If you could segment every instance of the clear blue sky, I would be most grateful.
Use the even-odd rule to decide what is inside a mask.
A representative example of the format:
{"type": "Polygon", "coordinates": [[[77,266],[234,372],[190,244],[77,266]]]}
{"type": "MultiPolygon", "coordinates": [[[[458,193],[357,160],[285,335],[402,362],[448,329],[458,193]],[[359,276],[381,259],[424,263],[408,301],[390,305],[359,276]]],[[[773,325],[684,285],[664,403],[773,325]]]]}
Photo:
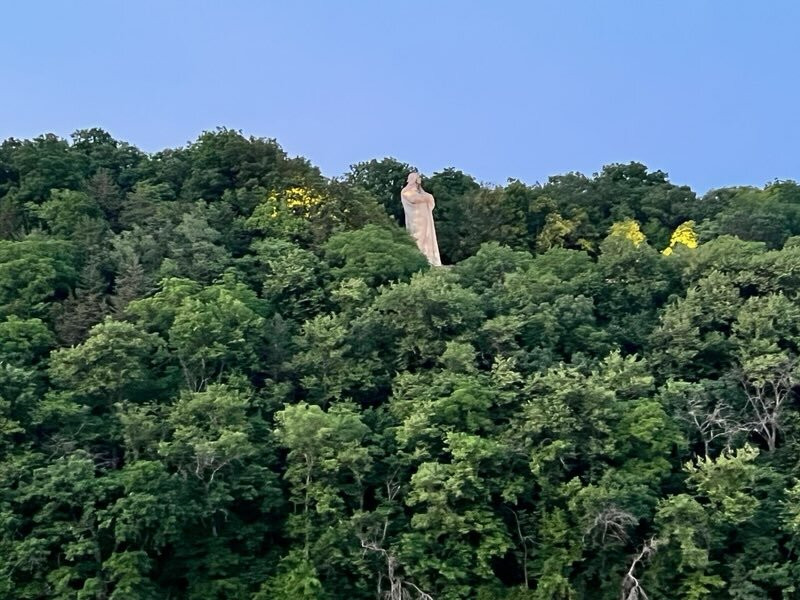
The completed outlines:
{"type": "Polygon", "coordinates": [[[772,0],[485,1],[176,1],[59,1],[14,0],[3,5],[0,39],[0,138],[33,136],[49,131],[65,136],[79,128],[99,126],[147,151],[182,145],[219,124],[254,135],[277,138],[289,153],[306,155],[328,175],[342,174],[352,162],[391,155],[429,172],[453,165],[486,182],[503,183],[510,176],[532,183],[565,171],[595,172],[605,163],[635,160],[668,172],[673,180],[703,191],[711,187],[800,177],[800,2],[772,0]]]}

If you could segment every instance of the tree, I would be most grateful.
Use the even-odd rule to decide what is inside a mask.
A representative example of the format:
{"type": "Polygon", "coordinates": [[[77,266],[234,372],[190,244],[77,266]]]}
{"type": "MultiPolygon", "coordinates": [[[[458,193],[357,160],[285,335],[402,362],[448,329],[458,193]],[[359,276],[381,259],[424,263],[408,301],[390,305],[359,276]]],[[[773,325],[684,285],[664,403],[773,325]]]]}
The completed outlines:
{"type": "Polygon", "coordinates": [[[202,288],[190,280],[180,279],[167,279],[163,284],[162,290],[150,298],[137,301],[129,305],[130,314],[152,323],[157,323],[158,330],[166,337],[182,372],[185,385],[192,391],[200,391],[214,379],[219,380],[230,372],[251,372],[257,368],[259,350],[264,342],[261,333],[264,329],[267,306],[248,288],[229,276],[216,284],[202,288]]]}
{"type": "Polygon", "coordinates": [[[108,558],[109,540],[103,522],[104,512],[115,493],[115,487],[111,481],[96,474],[95,465],[86,452],[78,451],[69,456],[58,457],[44,464],[37,464],[30,476],[22,477],[16,472],[6,475],[6,481],[14,485],[16,492],[11,496],[4,494],[4,506],[12,509],[20,518],[24,514],[20,509],[24,505],[36,507],[36,519],[27,516],[16,524],[26,527],[30,533],[22,536],[19,529],[4,528],[2,543],[5,556],[10,558],[2,565],[3,580],[16,584],[3,590],[21,598],[48,595],[60,596],[75,595],[79,589],[88,597],[108,597],[113,588],[103,565],[108,558]]]}
{"type": "Polygon", "coordinates": [[[451,260],[458,261],[474,254],[483,243],[493,241],[515,248],[524,248],[525,222],[524,213],[507,195],[503,188],[478,188],[466,194],[459,203],[461,216],[458,221],[449,223],[447,230],[452,241],[452,248],[447,248],[451,260]]]}
{"type": "Polygon", "coordinates": [[[167,417],[172,432],[171,439],[159,445],[159,453],[175,466],[180,475],[198,478],[208,493],[217,476],[226,468],[230,468],[255,453],[247,413],[250,403],[246,394],[223,384],[209,386],[204,392],[185,392],[172,408],[167,417]]]}
{"type": "Polygon", "coordinates": [[[131,253],[126,256],[120,256],[120,262],[114,284],[113,293],[110,298],[110,302],[114,310],[118,313],[123,313],[131,302],[144,296],[147,288],[147,283],[144,268],[136,255],[131,253]]]}
{"type": "Polygon", "coordinates": [[[311,220],[326,202],[326,198],[315,189],[300,187],[290,187],[288,189],[272,192],[259,204],[255,208],[245,224],[248,229],[260,235],[298,242],[308,243],[313,238],[311,220]]]}
{"type": "Polygon", "coordinates": [[[600,247],[601,253],[596,264],[604,285],[596,291],[595,302],[598,310],[604,317],[614,338],[627,350],[636,351],[642,348],[657,319],[655,307],[662,305],[673,288],[676,277],[669,264],[662,260],[658,252],[643,241],[642,235],[632,221],[613,228],[600,247]]]}
{"type": "Polygon", "coordinates": [[[80,345],[56,350],[50,358],[49,375],[57,385],[86,402],[109,404],[126,399],[136,399],[140,394],[146,398],[154,383],[154,369],[164,349],[162,341],[154,334],[143,332],[131,323],[107,319],[91,328],[89,338],[80,345]]]}
{"type": "Polygon", "coordinates": [[[175,223],[175,209],[173,201],[176,193],[166,183],[155,183],[146,180],[137,182],[131,191],[126,196],[119,218],[120,223],[124,229],[130,230],[137,226],[151,233],[158,233],[165,230],[167,225],[175,223]]]}
{"type": "Polygon", "coordinates": [[[0,240],[0,315],[5,316],[12,314],[22,317],[36,316],[43,317],[47,315],[50,303],[59,297],[65,297],[76,277],[74,247],[67,241],[45,239],[29,238],[21,241],[12,241],[0,240]]]}
{"type": "Polygon", "coordinates": [[[681,245],[690,249],[694,249],[697,247],[698,243],[697,235],[694,230],[694,221],[687,221],[676,228],[670,239],[669,246],[661,252],[666,255],[671,255],[676,246],[681,245]]]}
{"type": "Polygon", "coordinates": [[[182,196],[189,201],[203,200],[216,202],[229,189],[261,187],[267,189],[279,189],[292,186],[301,186],[319,183],[321,179],[318,169],[311,166],[307,160],[300,158],[290,159],[274,139],[246,137],[240,132],[222,127],[212,131],[204,132],[182,152],[179,160],[184,160],[187,167],[182,184],[182,196]]]}
{"type": "Polygon", "coordinates": [[[384,360],[400,368],[415,368],[431,366],[444,351],[446,342],[470,334],[476,327],[483,315],[478,296],[462,287],[444,270],[437,269],[414,275],[408,283],[398,283],[382,290],[370,307],[354,324],[356,342],[361,352],[385,352],[384,360]]]}
{"type": "Polygon", "coordinates": [[[455,265],[455,272],[458,273],[461,284],[475,292],[485,294],[488,303],[497,292],[504,282],[506,274],[528,270],[533,265],[533,257],[525,251],[518,251],[494,242],[487,242],[480,247],[476,254],[455,265]]]}
{"type": "Polygon", "coordinates": [[[650,344],[653,349],[653,360],[662,375],[694,380],[725,372],[731,365],[733,350],[730,334],[742,302],[741,292],[733,283],[730,278],[714,269],[703,279],[687,290],[685,296],[668,305],[661,315],[659,326],[650,334],[650,344]]]}
{"type": "Polygon", "coordinates": [[[798,381],[798,344],[800,338],[795,319],[800,318],[800,309],[783,295],[769,295],[750,299],[743,305],[734,327],[734,337],[737,348],[738,369],[747,402],[747,407],[752,419],[751,427],[764,439],[770,452],[776,449],[779,435],[798,381]]]}
{"type": "Polygon", "coordinates": [[[339,232],[357,230],[371,224],[388,228],[394,225],[391,218],[384,207],[368,192],[357,186],[344,182],[333,180],[328,185],[324,202],[319,205],[311,223],[312,235],[315,246],[321,245],[333,235],[339,232]]]}
{"type": "Polygon", "coordinates": [[[718,569],[713,553],[725,550],[726,544],[735,529],[753,517],[760,502],[752,494],[758,470],[754,463],[758,451],[751,447],[746,447],[738,451],[720,456],[716,460],[705,458],[685,465],[690,492],[675,495],[660,502],[656,517],[656,524],[664,547],[654,559],[654,569],[674,569],[674,573],[682,575],[679,589],[683,597],[690,598],[712,597],[727,585],[718,569]]]}
{"type": "Polygon", "coordinates": [[[81,270],[78,279],[74,292],[62,303],[56,312],[57,316],[55,329],[63,343],[70,346],[82,342],[91,328],[102,320],[104,316],[110,312],[107,292],[108,284],[101,270],[102,263],[98,257],[90,257],[81,270]]]}
{"type": "Polygon", "coordinates": [[[329,239],[323,249],[325,258],[332,266],[331,273],[336,280],[360,278],[372,287],[398,280],[407,280],[412,274],[428,268],[427,260],[419,251],[411,238],[404,232],[396,228],[386,228],[375,225],[368,225],[357,231],[338,233],[329,239]]]}
{"type": "Polygon", "coordinates": [[[402,555],[411,572],[426,584],[427,589],[438,590],[440,598],[466,598],[470,589],[469,581],[493,579],[492,560],[504,555],[510,546],[507,532],[500,518],[481,502],[492,493],[492,480],[482,475],[497,470],[502,459],[503,448],[494,441],[466,433],[453,433],[446,434],[443,451],[450,461],[433,461],[421,463],[411,477],[406,505],[416,509],[410,523],[411,529],[401,537],[402,555]],[[472,543],[463,543],[465,534],[472,543]]]}
{"type": "MultiPolygon", "coordinates": [[[[107,183],[101,183],[101,189],[95,186],[108,176],[124,190],[128,190],[137,176],[142,164],[146,162],[146,155],[142,152],[128,143],[116,140],[107,132],[99,128],[76,130],[71,136],[72,143],[70,149],[70,153],[77,156],[86,167],[87,185],[90,190],[107,189],[107,183]],[[95,178],[100,175],[100,180],[95,178]]],[[[113,217],[113,196],[103,195],[97,198],[100,203],[104,200],[112,200],[112,204],[102,204],[109,215],[113,217]]]]}
{"type": "Polygon", "coordinates": [[[702,444],[702,456],[710,457],[712,448],[719,451],[719,444],[723,442],[722,449],[726,451],[731,450],[734,445],[750,428],[748,419],[741,409],[737,396],[736,382],[728,378],[717,380],[703,380],[693,383],[670,380],[662,390],[663,401],[685,428],[689,441],[702,444]]]}
{"type": "Polygon", "coordinates": [[[4,321],[0,322],[0,361],[10,364],[21,366],[34,365],[41,362],[55,344],[55,340],[51,331],[43,321],[37,318],[27,319],[22,319],[15,315],[10,315],[4,321]]]}
{"type": "Polygon", "coordinates": [[[67,190],[53,190],[48,200],[43,203],[37,208],[36,213],[44,222],[55,236],[72,240],[76,242],[81,250],[86,252],[100,244],[106,234],[107,224],[99,205],[85,193],[67,190]]]}
{"type": "Polygon", "coordinates": [[[348,572],[354,572],[359,566],[357,539],[345,516],[355,508],[364,508],[365,478],[372,465],[372,455],[365,443],[369,430],[355,409],[343,403],[332,405],[326,412],[318,406],[301,403],[287,406],[276,414],[276,435],[281,445],[288,450],[285,477],[290,487],[290,497],[294,510],[288,521],[289,532],[298,542],[304,565],[320,574],[322,581],[333,576],[337,567],[347,565],[348,572]]]}
{"type": "Polygon", "coordinates": [[[793,183],[776,183],[763,189],[744,187],[733,189],[727,203],[718,214],[714,215],[712,222],[713,229],[720,234],[734,235],[743,240],[761,241],[771,248],[780,248],[786,239],[797,232],[800,225],[800,215],[797,204],[797,185],[793,183]]]}
{"type": "Polygon", "coordinates": [[[408,174],[417,169],[393,158],[388,157],[381,160],[372,160],[351,165],[350,170],[346,176],[346,180],[351,184],[360,187],[372,195],[398,223],[403,224],[403,211],[400,199],[400,192],[406,183],[408,174]]]}
{"type": "Polygon", "coordinates": [[[230,262],[231,256],[220,243],[220,234],[208,224],[206,205],[200,201],[183,215],[179,224],[174,228],[168,246],[167,257],[161,266],[162,277],[185,277],[196,281],[209,282],[220,276],[230,262]]]}
{"type": "Polygon", "coordinates": [[[326,407],[331,402],[351,398],[358,393],[363,396],[367,392],[376,388],[375,373],[381,367],[376,355],[361,356],[354,351],[348,337],[348,332],[342,320],[330,315],[319,315],[303,323],[301,333],[295,340],[296,352],[291,362],[291,371],[298,378],[300,385],[305,392],[307,401],[326,407]]]}
{"type": "Polygon", "coordinates": [[[315,254],[291,242],[270,237],[253,243],[254,260],[263,297],[284,316],[301,321],[317,313],[323,304],[322,288],[325,274],[325,266],[315,254]]]}
{"type": "Polygon", "coordinates": [[[103,216],[112,230],[118,232],[120,228],[119,223],[119,217],[123,202],[122,197],[122,191],[116,183],[112,172],[106,168],[101,168],[92,176],[87,181],[85,185],[85,189],[88,196],[102,212],[103,216]]]}
{"type": "Polygon", "coordinates": [[[434,218],[440,252],[445,265],[456,262],[464,257],[461,247],[462,243],[459,232],[465,221],[471,217],[465,211],[466,207],[465,200],[468,195],[477,191],[480,187],[473,177],[453,168],[449,168],[439,172],[435,173],[425,181],[425,189],[434,196],[436,204],[434,218]]]}
{"type": "Polygon", "coordinates": [[[83,176],[86,172],[86,164],[83,158],[71,152],[67,141],[53,134],[44,134],[32,140],[7,140],[3,143],[9,152],[11,166],[18,182],[16,200],[23,205],[28,202],[40,203],[48,197],[52,189],[67,189],[76,190],[80,188],[83,176]]]}

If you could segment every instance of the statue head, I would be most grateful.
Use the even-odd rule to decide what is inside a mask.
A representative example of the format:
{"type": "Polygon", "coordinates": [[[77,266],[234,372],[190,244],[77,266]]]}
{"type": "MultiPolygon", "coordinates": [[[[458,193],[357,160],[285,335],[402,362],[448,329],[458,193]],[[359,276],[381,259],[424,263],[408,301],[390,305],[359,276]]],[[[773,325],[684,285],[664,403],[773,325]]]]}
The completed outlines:
{"type": "Polygon", "coordinates": [[[412,185],[421,186],[421,177],[418,172],[410,172],[407,178],[407,184],[412,185]]]}

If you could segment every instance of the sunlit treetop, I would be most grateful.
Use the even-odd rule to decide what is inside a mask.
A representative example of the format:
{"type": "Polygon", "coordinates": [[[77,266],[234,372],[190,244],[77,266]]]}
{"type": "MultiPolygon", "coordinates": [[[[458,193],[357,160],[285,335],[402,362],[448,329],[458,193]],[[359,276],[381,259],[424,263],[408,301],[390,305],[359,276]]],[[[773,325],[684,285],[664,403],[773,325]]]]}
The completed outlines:
{"type": "Polygon", "coordinates": [[[671,237],[669,246],[662,251],[663,254],[668,256],[672,254],[675,247],[679,244],[691,249],[697,248],[698,244],[698,240],[697,235],[694,229],[695,225],[695,221],[686,221],[676,228],[671,237]]]}
{"type": "Polygon", "coordinates": [[[626,220],[614,223],[611,227],[609,235],[624,238],[630,241],[637,247],[646,240],[646,236],[643,234],[637,221],[630,219],[626,219],[626,220]]]}

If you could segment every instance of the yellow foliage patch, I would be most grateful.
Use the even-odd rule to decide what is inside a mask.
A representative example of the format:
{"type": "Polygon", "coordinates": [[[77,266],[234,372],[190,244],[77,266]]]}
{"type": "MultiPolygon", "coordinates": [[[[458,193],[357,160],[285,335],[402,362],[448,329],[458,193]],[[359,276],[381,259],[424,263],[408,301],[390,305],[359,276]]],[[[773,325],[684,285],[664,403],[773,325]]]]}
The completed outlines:
{"type": "Polygon", "coordinates": [[[614,223],[610,230],[610,235],[624,238],[632,242],[637,247],[646,240],[646,236],[642,233],[638,222],[631,219],[626,219],[626,220],[614,223]]]}
{"type": "Polygon", "coordinates": [[[281,193],[280,196],[273,194],[269,197],[269,201],[277,205],[281,201],[298,216],[309,217],[315,207],[319,206],[324,200],[323,196],[315,191],[300,187],[292,187],[281,193]]]}
{"type": "Polygon", "coordinates": [[[674,249],[679,243],[689,248],[693,249],[698,246],[698,240],[697,235],[694,229],[695,224],[694,221],[687,221],[678,226],[673,233],[671,237],[669,246],[661,252],[665,255],[671,255],[674,249]]]}

